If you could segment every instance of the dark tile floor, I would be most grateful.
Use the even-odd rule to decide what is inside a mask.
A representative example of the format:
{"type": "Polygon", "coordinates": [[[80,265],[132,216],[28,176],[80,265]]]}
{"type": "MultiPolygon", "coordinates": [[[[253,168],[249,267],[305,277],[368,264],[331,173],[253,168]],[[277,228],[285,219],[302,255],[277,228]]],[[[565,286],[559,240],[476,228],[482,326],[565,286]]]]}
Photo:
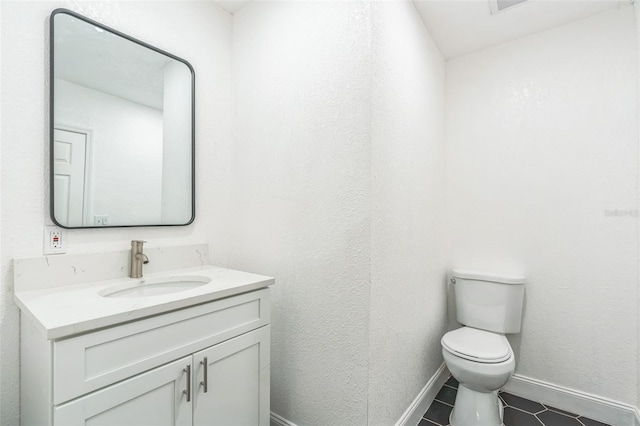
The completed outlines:
{"type": "MultiPolygon", "coordinates": [[[[504,426],[611,426],[582,416],[561,410],[504,392],[500,392],[499,396],[504,404],[504,426]]],[[[440,391],[420,422],[417,426],[449,426],[449,416],[454,404],[457,391],[458,382],[451,376],[440,391]]]]}

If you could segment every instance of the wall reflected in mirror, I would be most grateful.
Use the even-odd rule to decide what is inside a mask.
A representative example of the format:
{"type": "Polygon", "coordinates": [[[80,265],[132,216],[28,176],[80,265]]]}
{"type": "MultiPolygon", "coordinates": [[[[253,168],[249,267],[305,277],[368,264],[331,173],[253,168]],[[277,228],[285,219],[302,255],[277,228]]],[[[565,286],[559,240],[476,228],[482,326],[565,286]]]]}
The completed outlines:
{"type": "Polygon", "coordinates": [[[51,214],[55,223],[67,228],[116,226],[187,225],[194,217],[193,97],[194,74],[190,65],[183,60],[70,11],[58,9],[51,14],[51,106],[52,110],[51,131],[51,214]]]}

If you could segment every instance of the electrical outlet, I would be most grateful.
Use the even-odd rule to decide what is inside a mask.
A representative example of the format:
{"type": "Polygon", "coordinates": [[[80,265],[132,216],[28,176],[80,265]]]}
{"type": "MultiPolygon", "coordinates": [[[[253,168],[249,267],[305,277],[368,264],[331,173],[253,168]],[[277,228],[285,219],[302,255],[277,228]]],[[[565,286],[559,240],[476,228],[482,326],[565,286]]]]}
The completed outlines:
{"type": "Polygon", "coordinates": [[[97,226],[107,226],[108,224],[108,220],[109,216],[107,215],[94,215],[94,225],[97,226]]]}
{"type": "Polygon", "coordinates": [[[43,251],[45,255],[50,254],[61,254],[66,252],[65,245],[66,247],[66,234],[65,230],[56,226],[44,226],[44,249],[43,251]]]}

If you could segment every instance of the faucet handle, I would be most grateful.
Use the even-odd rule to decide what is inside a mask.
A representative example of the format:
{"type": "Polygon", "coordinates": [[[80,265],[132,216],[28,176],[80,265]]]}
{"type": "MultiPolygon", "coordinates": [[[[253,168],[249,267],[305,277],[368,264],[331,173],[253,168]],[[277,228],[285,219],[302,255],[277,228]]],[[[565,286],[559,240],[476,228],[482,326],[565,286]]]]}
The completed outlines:
{"type": "Polygon", "coordinates": [[[147,241],[139,240],[133,240],[130,242],[135,243],[139,243],[143,244],[148,242],[147,241]]]}

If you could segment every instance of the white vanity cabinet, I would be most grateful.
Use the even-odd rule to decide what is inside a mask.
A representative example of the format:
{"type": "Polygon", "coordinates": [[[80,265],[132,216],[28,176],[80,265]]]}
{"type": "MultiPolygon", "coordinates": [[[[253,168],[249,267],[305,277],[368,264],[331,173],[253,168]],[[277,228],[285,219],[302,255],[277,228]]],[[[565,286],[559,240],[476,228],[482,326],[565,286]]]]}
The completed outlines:
{"type": "Polygon", "coordinates": [[[74,425],[153,426],[174,425],[269,426],[270,338],[269,288],[259,290],[104,328],[98,330],[49,341],[28,318],[22,316],[21,335],[21,425],[60,426],[74,425]]]}

